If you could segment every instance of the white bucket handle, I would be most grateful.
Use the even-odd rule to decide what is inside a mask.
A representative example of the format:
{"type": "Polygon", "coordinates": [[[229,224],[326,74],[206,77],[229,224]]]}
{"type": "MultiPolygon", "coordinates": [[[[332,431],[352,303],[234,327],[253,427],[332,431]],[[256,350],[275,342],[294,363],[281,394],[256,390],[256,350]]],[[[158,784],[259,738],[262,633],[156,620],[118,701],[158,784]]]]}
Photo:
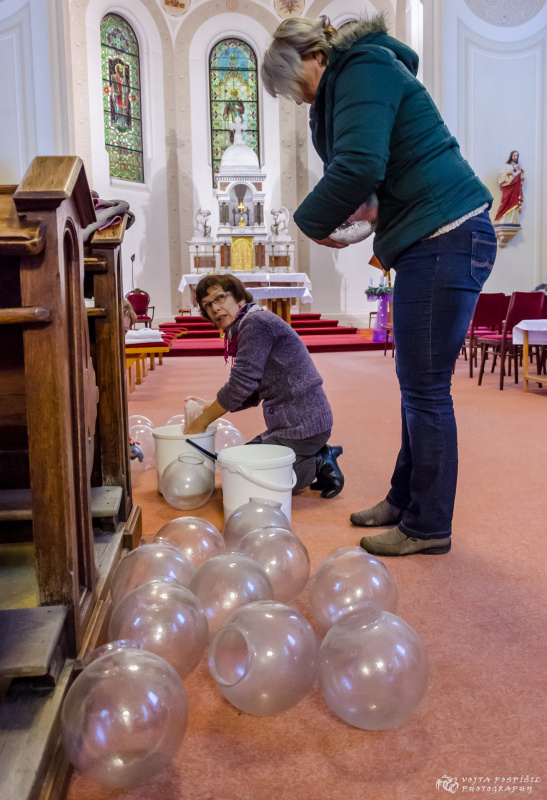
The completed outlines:
{"type": "Polygon", "coordinates": [[[257,477],[251,472],[240,466],[237,466],[236,472],[262,488],[274,491],[280,491],[280,492],[292,490],[296,484],[297,480],[297,477],[293,469],[292,474],[292,482],[288,486],[276,484],[271,484],[257,477]]]}

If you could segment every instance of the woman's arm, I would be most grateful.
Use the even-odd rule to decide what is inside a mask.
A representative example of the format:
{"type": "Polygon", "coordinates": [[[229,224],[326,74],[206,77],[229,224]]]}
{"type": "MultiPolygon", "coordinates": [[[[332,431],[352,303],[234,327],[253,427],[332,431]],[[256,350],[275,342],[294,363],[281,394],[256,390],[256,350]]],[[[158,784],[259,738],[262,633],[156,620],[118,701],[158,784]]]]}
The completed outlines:
{"type": "Polygon", "coordinates": [[[258,405],[260,399],[257,393],[263,378],[265,366],[274,345],[274,335],[268,321],[269,312],[256,311],[249,314],[241,323],[238,335],[237,353],[231,371],[229,381],[217,392],[217,398],[220,404],[230,412],[239,411],[246,407],[250,398],[252,398],[251,405],[258,405]]]}
{"type": "Polygon", "coordinates": [[[203,433],[212,422],[222,416],[227,410],[221,406],[219,402],[216,399],[203,408],[202,412],[189,427],[184,429],[184,434],[196,434],[203,433]]]}
{"type": "MultiPolygon", "coordinates": [[[[336,78],[332,111],[332,158],[323,176],[293,215],[295,222],[308,237],[320,241],[329,238],[330,233],[347,219],[373,193],[384,178],[390,151],[390,139],[396,115],[403,93],[403,82],[400,70],[388,55],[380,54],[375,62],[372,57],[366,59],[363,53],[360,59],[347,63],[336,78]]],[[[325,126],[329,127],[329,120],[324,120],[325,126]]]]}

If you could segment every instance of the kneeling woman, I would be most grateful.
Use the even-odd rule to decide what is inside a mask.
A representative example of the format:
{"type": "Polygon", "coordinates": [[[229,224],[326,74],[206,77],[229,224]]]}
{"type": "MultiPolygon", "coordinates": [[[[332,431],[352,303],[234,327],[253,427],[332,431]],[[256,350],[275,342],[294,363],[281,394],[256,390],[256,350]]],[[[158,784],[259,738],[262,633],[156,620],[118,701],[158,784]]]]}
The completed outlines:
{"type": "Polygon", "coordinates": [[[320,490],[323,498],[333,498],[343,489],[344,479],[336,460],[342,449],[328,445],[333,420],[331,408],[322,386],[323,381],[301,339],[293,329],[277,316],[254,303],[252,296],[238,279],[230,275],[210,275],[201,279],[196,288],[196,298],[203,316],[225,333],[225,359],[232,358],[230,378],[219,391],[216,398],[185,432],[200,433],[212,422],[227,411],[234,412],[263,403],[263,412],[267,430],[247,444],[280,444],[290,448],[297,454],[294,468],[297,478],[295,492],[311,485],[320,490]]]}

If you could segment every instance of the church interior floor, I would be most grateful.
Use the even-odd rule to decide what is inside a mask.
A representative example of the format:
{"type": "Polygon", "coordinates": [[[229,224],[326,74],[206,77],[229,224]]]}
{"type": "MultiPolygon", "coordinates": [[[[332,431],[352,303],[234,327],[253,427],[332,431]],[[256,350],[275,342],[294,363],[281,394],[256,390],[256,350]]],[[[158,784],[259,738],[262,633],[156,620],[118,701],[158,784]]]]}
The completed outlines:
{"type": "MultiPolygon", "coordinates": [[[[457,795],[484,785],[491,794],[515,786],[512,796],[547,797],[545,759],[547,740],[544,703],[547,654],[547,581],[545,561],[545,483],[547,456],[544,437],[547,390],[533,385],[527,395],[508,378],[504,391],[499,391],[497,374],[486,374],[482,387],[468,377],[467,364],[459,361],[452,383],[459,429],[460,471],[451,553],[426,559],[420,556],[384,560],[395,577],[399,591],[398,614],[415,629],[426,646],[430,667],[429,689],[419,710],[398,729],[372,732],[350,727],[331,713],[317,686],[295,708],[277,717],[261,718],[243,714],[224,700],[208,672],[206,656],[185,682],[189,704],[189,726],[174,763],[146,784],[127,790],[104,789],[75,774],[69,790],[68,800],[408,800],[439,797],[438,779],[449,776],[458,783],[457,795]]],[[[400,437],[399,398],[393,360],[381,352],[314,354],[333,408],[335,421],[331,442],[345,447],[339,462],[347,480],[341,495],[325,501],[309,490],[293,498],[292,528],[309,550],[313,572],[334,548],[357,545],[363,532],[349,524],[349,513],[372,505],[386,495],[400,437]]],[[[213,398],[230,371],[222,359],[166,359],[130,397],[129,414],[145,413],[158,427],[183,410],[186,395],[213,398]]],[[[145,536],[151,537],[166,522],[184,513],[170,507],[157,492],[155,469],[134,468],[132,500],[142,506],[145,536]]],[[[229,417],[248,439],[263,429],[261,409],[251,409],[229,417]]],[[[219,476],[211,501],[189,514],[206,518],[222,529],[223,521],[219,476]]],[[[294,603],[311,621],[306,590],[294,603]]]]}

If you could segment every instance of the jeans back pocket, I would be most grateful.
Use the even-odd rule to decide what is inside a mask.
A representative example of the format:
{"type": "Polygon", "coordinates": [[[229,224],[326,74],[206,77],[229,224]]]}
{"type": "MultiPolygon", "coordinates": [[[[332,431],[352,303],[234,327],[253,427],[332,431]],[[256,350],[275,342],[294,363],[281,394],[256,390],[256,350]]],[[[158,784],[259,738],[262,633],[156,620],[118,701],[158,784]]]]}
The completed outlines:
{"type": "Polygon", "coordinates": [[[483,233],[474,232],[472,238],[471,275],[481,289],[491,273],[495,260],[497,248],[497,242],[495,234],[483,233]]]}

